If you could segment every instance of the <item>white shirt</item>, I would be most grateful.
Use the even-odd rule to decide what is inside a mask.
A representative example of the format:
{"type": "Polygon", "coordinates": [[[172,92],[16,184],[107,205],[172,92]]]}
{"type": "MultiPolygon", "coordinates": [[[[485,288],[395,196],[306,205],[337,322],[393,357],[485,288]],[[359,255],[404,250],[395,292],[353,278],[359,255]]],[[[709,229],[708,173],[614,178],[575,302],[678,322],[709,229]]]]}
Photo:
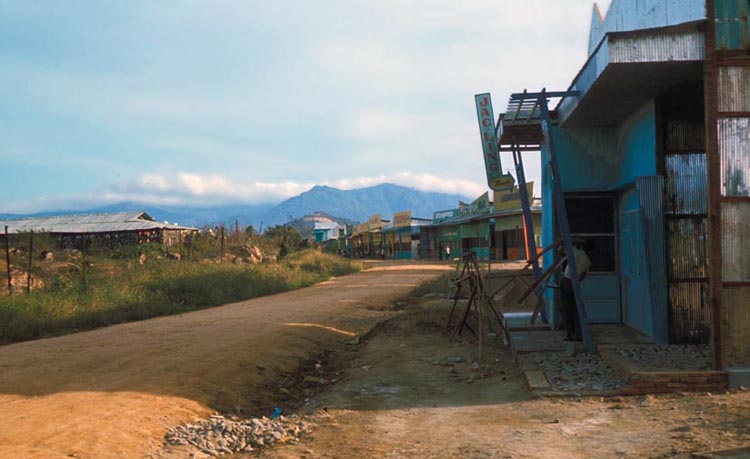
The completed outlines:
{"type": "MultiPolygon", "coordinates": [[[[576,247],[573,248],[574,253],[574,257],[576,262],[577,267],[578,279],[580,279],[583,274],[588,272],[591,266],[591,261],[587,255],[586,252],[576,247]]],[[[564,275],[567,278],[572,280],[572,274],[570,268],[570,264],[567,265],[564,275]]]]}

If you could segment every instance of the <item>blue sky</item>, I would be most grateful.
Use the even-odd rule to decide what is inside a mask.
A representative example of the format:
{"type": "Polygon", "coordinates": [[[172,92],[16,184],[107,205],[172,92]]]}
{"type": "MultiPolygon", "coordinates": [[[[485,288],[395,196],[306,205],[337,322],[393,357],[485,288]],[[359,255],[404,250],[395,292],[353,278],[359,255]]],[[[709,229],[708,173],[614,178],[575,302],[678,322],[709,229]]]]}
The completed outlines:
{"type": "MultiPolygon", "coordinates": [[[[471,198],[487,190],[473,99],[475,93],[491,91],[496,113],[502,112],[511,91],[566,88],[585,60],[592,4],[590,0],[525,0],[450,1],[444,0],[246,1],[14,1],[0,1],[0,213],[89,208],[124,200],[199,206],[280,201],[319,184],[351,189],[390,181],[428,191],[456,192],[471,198]]],[[[539,162],[528,158],[527,177],[539,179],[539,162]]],[[[503,167],[512,167],[507,156],[503,167]]]]}

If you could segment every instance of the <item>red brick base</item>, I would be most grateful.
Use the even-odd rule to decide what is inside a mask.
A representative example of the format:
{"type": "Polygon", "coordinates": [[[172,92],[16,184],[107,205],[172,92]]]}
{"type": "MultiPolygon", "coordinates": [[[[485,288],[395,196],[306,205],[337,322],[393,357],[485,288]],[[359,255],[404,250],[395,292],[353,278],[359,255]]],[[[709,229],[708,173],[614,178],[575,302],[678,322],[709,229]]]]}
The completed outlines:
{"type": "Polygon", "coordinates": [[[680,372],[634,372],[630,374],[629,382],[621,390],[622,395],[638,395],[658,393],[685,392],[722,392],[728,389],[728,376],[726,372],[720,371],[689,371],[680,372]]]}

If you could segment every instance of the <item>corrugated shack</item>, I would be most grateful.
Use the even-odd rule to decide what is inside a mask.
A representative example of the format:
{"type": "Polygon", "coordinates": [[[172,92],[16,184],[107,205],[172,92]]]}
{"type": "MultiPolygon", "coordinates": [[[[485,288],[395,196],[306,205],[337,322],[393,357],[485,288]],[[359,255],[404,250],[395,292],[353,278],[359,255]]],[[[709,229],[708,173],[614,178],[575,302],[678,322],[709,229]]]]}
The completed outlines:
{"type": "Polygon", "coordinates": [[[27,233],[33,231],[37,233],[47,233],[59,239],[61,246],[68,248],[81,248],[84,238],[103,246],[113,248],[126,245],[133,245],[154,242],[170,246],[176,246],[180,244],[184,237],[198,229],[190,227],[158,222],[144,211],[131,211],[127,212],[87,214],[24,218],[4,220],[0,220],[0,231],[7,226],[9,234],[27,233]]]}
{"type": "MultiPolygon", "coordinates": [[[[594,6],[587,58],[568,89],[579,92],[553,102],[551,134],[557,154],[571,233],[591,242],[592,272],[582,284],[588,318],[593,322],[622,322],[662,343],[712,343],[715,367],[750,366],[750,126],[750,2],[746,0],[646,0],[613,0],[605,19],[594,6]]],[[[553,205],[543,207],[543,246],[549,245],[559,237],[553,205]]],[[[546,201],[552,192],[549,168],[543,168],[542,197],[546,201]]],[[[549,162],[549,150],[540,142],[543,165],[549,162]]],[[[547,268],[554,263],[551,251],[544,260],[547,268]]],[[[550,293],[549,317],[553,315],[554,294],[550,293]]]]}

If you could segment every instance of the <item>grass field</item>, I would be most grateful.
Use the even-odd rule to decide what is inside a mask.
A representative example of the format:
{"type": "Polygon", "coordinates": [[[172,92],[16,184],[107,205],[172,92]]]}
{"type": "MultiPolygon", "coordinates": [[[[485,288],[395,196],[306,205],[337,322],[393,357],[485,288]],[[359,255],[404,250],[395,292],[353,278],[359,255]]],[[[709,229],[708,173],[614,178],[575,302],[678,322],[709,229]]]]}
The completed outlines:
{"type": "Polygon", "coordinates": [[[362,264],[312,250],[307,250],[292,254],[277,263],[246,265],[189,262],[164,259],[152,259],[143,267],[131,260],[93,259],[84,284],[77,276],[61,276],[45,279],[46,284],[55,287],[12,296],[0,295],[0,344],[4,344],[58,335],[121,323],[180,313],[282,292],[311,285],[331,277],[357,272],[362,268],[362,264]]]}

